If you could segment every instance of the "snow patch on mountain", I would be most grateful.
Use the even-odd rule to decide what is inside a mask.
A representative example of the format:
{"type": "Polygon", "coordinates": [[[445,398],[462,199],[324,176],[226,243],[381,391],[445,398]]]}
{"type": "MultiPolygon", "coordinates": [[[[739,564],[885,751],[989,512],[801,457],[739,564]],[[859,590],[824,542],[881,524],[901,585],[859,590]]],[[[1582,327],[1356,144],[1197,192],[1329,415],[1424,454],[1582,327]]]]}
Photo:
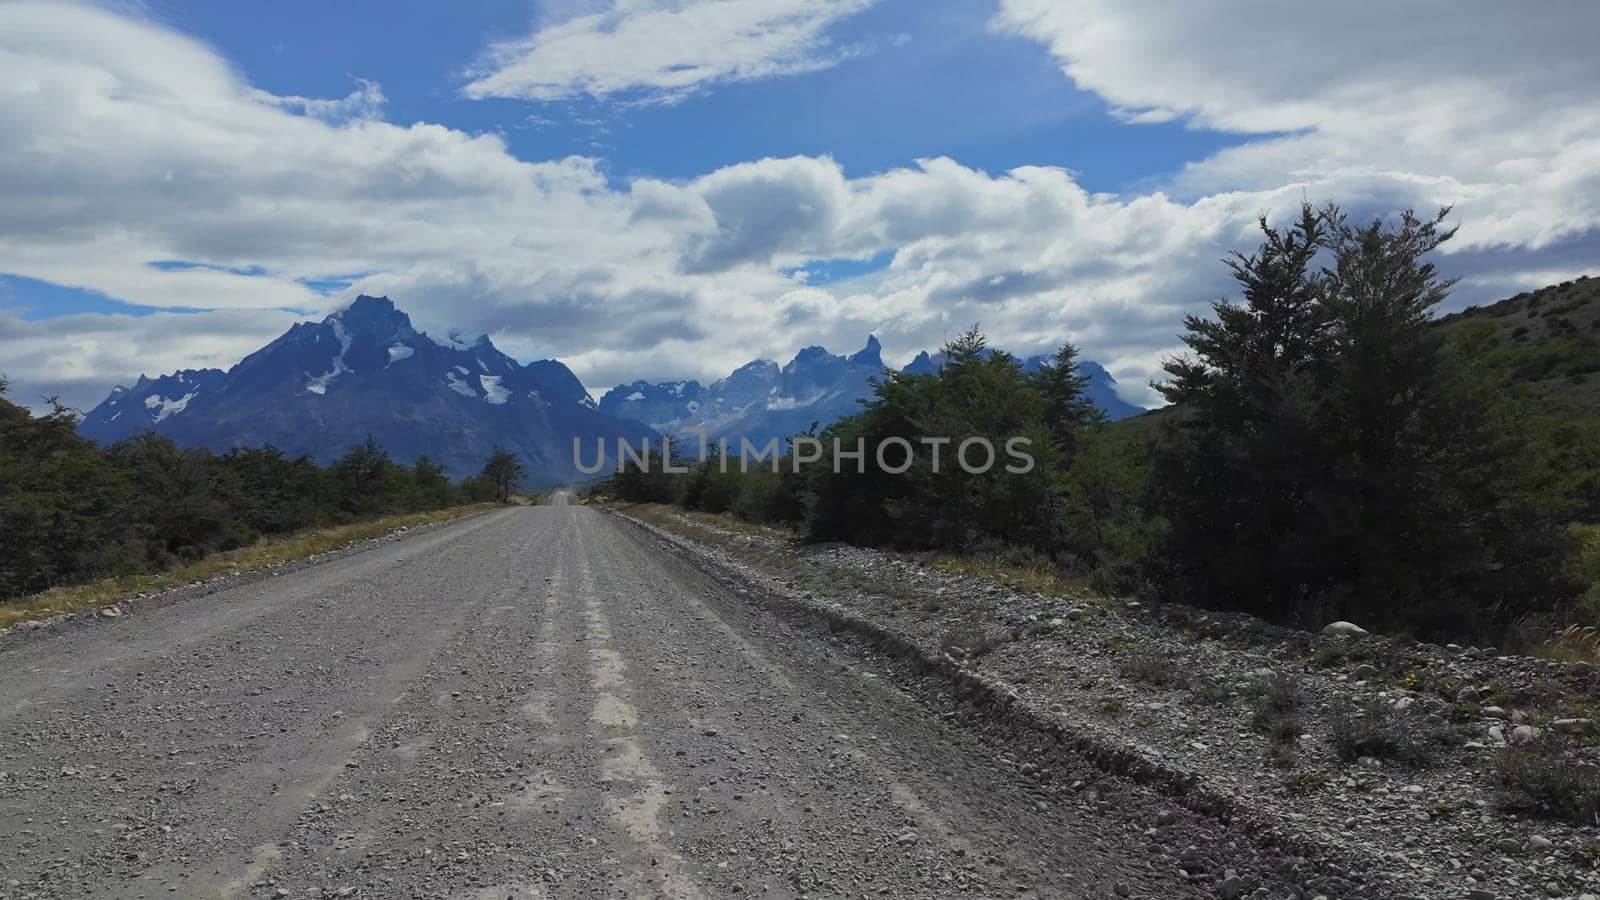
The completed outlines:
{"type": "Polygon", "coordinates": [[[342,319],[337,315],[329,317],[325,322],[331,326],[340,345],[340,351],[333,361],[331,370],[308,381],[305,388],[308,392],[319,395],[325,395],[329,386],[339,377],[349,371],[345,362],[352,345],[352,338],[345,328],[342,319]]]}
{"type": "MultiPolygon", "coordinates": [[[[197,395],[199,391],[192,391],[174,400],[169,400],[157,395],[148,396],[145,401],[145,407],[153,413],[152,424],[161,422],[173,414],[182,412],[197,395]]],[[[118,416],[112,416],[114,420],[118,416]]],[[[120,412],[116,415],[120,416],[120,412]]]]}
{"type": "Polygon", "coordinates": [[[484,401],[492,405],[504,405],[512,395],[502,384],[503,379],[501,376],[481,375],[479,381],[485,394],[484,401]]]}
{"type": "MultiPolygon", "coordinates": [[[[477,398],[477,393],[463,377],[455,371],[446,372],[446,385],[453,391],[463,396],[477,398]]],[[[456,367],[459,371],[462,367],[456,367]]]]}
{"type": "Polygon", "coordinates": [[[463,351],[470,350],[476,345],[477,340],[467,338],[460,330],[451,329],[442,337],[437,337],[430,334],[424,334],[431,342],[444,349],[463,351]]]}

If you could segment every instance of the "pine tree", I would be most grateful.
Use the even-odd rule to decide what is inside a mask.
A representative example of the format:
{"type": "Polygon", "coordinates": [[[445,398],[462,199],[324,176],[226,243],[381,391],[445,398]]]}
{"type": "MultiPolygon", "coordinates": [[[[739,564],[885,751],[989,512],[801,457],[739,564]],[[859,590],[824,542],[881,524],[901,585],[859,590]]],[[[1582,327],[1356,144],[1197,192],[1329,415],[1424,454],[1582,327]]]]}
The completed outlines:
{"type": "Polygon", "coordinates": [[[1033,386],[1045,399],[1044,422],[1054,433],[1063,452],[1070,456],[1074,454],[1078,445],[1078,434],[1082,428],[1105,422],[1105,415],[1086,394],[1090,379],[1079,371],[1078,348],[1069,342],[1059,348],[1050,362],[1040,366],[1029,378],[1033,386]]]}
{"type": "Polygon", "coordinates": [[[1164,363],[1169,380],[1155,385],[1179,410],[1179,420],[1155,454],[1154,506],[1170,522],[1164,545],[1153,564],[1166,569],[1160,575],[1193,601],[1272,615],[1321,591],[1321,550],[1306,498],[1322,464],[1312,419],[1317,374],[1329,348],[1321,302],[1322,278],[1312,270],[1325,232],[1324,218],[1306,204],[1294,225],[1276,230],[1261,219],[1262,245],[1251,255],[1236,254],[1227,262],[1241,290],[1242,302],[1218,301],[1210,318],[1188,316],[1183,340],[1193,355],[1164,363]]]}
{"type": "Polygon", "coordinates": [[[1313,624],[1336,617],[1423,634],[1494,636],[1517,616],[1560,599],[1560,538],[1550,514],[1528,489],[1525,443],[1488,394],[1462,374],[1428,323],[1450,286],[1424,258],[1451,237],[1443,212],[1429,220],[1405,212],[1397,222],[1351,226],[1336,207],[1317,213],[1303,207],[1298,223],[1281,232],[1262,225],[1265,240],[1257,253],[1231,261],[1244,303],[1217,303],[1214,319],[1189,318],[1185,340],[1194,355],[1165,364],[1171,380],[1157,387],[1179,406],[1179,421],[1155,463],[1156,507],[1171,523],[1160,556],[1185,599],[1313,624]],[[1318,253],[1326,253],[1331,264],[1313,273],[1318,253]]]}

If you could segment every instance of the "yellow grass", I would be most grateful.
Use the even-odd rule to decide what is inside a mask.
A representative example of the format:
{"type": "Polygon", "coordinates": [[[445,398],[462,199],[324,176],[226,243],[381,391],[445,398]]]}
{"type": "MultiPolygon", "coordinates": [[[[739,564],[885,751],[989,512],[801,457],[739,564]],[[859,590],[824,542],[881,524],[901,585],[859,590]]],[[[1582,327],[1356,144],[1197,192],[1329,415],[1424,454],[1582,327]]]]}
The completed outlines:
{"type": "Polygon", "coordinates": [[[1532,654],[1543,658],[1567,662],[1587,662],[1600,665],[1600,627],[1572,625],[1544,644],[1534,649],[1532,654]]]}
{"type": "Polygon", "coordinates": [[[1073,575],[1046,561],[1019,562],[992,555],[957,555],[941,554],[934,559],[933,567],[948,574],[995,582],[1017,592],[1078,601],[1092,599],[1094,593],[1085,577],[1073,575]]]}
{"type": "Polygon", "coordinates": [[[265,539],[249,547],[212,555],[165,572],[108,578],[81,584],[60,587],[0,605],[0,628],[66,613],[102,608],[136,596],[182,586],[212,578],[259,571],[382,536],[404,528],[447,521],[497,508],[498,504],[487,503],[459,506],[437,511],[399,515],[265,539]]]}

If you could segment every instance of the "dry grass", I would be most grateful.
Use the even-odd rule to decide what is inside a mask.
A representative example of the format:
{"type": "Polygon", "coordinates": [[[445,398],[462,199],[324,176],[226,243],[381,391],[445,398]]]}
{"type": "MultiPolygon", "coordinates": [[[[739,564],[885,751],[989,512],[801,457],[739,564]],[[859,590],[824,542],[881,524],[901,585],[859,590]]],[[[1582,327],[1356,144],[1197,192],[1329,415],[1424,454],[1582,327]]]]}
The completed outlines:
{"type": "Polygon", "coordinates": [[[1087,577],[1072,575],[1045,559],[1012,559],[1003,554],[986,555],[941,555],[934,558],[932,567],[948,574],[994,582],[1018,592],[1076,601],[1088,601],[1094,594],[1087,577]]]}
{"type": "Polygon", "coordinates": [[[1300,682],[1292,675],[1281,671],[1258,679],[1253,688],[1252,725],[1266,736],[1274,746],[1293,747],[1306,729],[1300,715],[1302,704],[1302,692],[1300,682]]]}
{"type": "Polygon", "coordinates": [[[1166,653],[1144,648],[1134,648],[1118,655],[1117,664],[1120,673],[1126,678],[1159,688],[1175,688],[1186,684],[1189,680],[1188,670],[1181,661],[1166,653]]]}
{"type": "Polygon", "coordinates": [[[1534,655],[1548,659],[1570,662],[1582,661],[1600,665],[1600,627],[1571,625],[1541,646],[1535,648],[1534,655]]]}
{"type": "Polygon", "coordinates": [[[1504,790],[1504,799],[1507,807],[1561,819],[1580,825],[1592,827],[1600,825],[1600,767],[1574,759],[1569,741],[1557,735],[1547,734],[1539,740],[1502,749],[1496,760],[1495,772],[1504,790]]]}
{"type": "Polygon", "coordinates": [[[136,596],[183,586],[213,578],[259,571],[389,534],[399,529],[442,522],[498,508],[498,504],[475,504],[429,512],[385,517],[362,522],[265,539],[249,547],[213,555],[161,573],[122,576],[58,588],[0,605],[0,628],[61,614],[102,608],[136,596]]]}
{"type": "Polygon", "coordinates": [[[1428,765],[1454,740],[1449,729],[1414,709],[1403,711],[1396,710],[1375,695],[1358,704],[1345,698],[1336,703],[1329,721],[1330,741],[1340,760],[1351,762],[1367,757],[1390,760],[1417,767],[1428,765]]]}

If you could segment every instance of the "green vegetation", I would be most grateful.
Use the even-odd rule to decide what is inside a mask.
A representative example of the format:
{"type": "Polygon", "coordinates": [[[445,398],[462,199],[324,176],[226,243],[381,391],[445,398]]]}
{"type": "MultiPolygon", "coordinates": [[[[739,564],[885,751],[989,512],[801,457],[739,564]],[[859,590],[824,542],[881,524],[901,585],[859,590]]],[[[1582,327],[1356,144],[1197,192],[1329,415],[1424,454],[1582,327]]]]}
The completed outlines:
{"type": "MultiPolygon", "coordinates": [[[[145,580],[164,572],[181,573],[178,583],[200,577],[193,565],[218,553],[249,547],[264,537],[444,509],[496,497],[498,488],[481,478],[453,485],[438,465],[424,458],[411,466],[396,463],[370,439],[322,469],[307,458],[290,459],[272,447],[237,449],[220,455],[204,450],[181,450],[165,438],[144,434],[105,448],[76,434],[77,415],[60,406],[39,417],[5,399],[0,381],[0,602],[72,585],[94,582],[86,598],[147,589],[170,582],[145,580]]],[[[43,600],[43,608],[64,609],[93,600],[59,596],[43,600]]]]}
{"type": "Polygon", "coordinates": [[[1408,630],[1425,635],[1489,636],[1529,613],[1544,612],[1567,591],[1559,576],[1564,545],[1556,504],[1538,491],[1532,455],[1514,417],[1482,380],[1470,377],[1428,318],[1449,287],[1423,258],[1451,236],[1439,223],[1406,214],[1397,225],[1350,226],[1335,209],[1319,213],[1306,208],[1294,226],[1276,231],[1261,223],[1266,240],[1257,252],[1231,261],[1243,301],[1217,303],[1212,318],[1190,317],[1184,339],[1193,355],[1167,363],[1170,380],[1160,388],[1179,411],[1155,454],[1153,506],[1170,524],[1157,556],[1171,595],[1205,606],[1238,609],[1314,627],[1337,617],[1389,631],[1408,630]],[[1312,271],[1319,254],[1330,258],[1328,267],[1312,271]]]}
{"type": "Polygon", "coordinates": [[[697,460],[684,475],[631,464],[597,489],[625,501],[659,503],[783,526],[810,542],[841,541],[926,553],[951,571],[1000,572],[1043,593],[1063,593],[1084,584],[1104,593],[1247,611],[1275,621],[1310,626],[1345,618],[1382,631],[1526,647],[1570,624],[1600,624],[1600,528],[1571,522],[1600,522],[1600,380],[1594,346],[1600,335],[1600,281],[1584,279],[1440,319],[1432,316],[1450,286],[1426,259],[1452,235],[1437,216],[1355,226],[1333,208],[1307,209],[1286,229],[1262,225],[1262,245],[1230,261],[1240,295],[1184,323],[1188,354],[1167,364],[1167,409],[1108,426],[1086,401],[1070,344],[1045,371],[1029,375],[1006,353],[990,352],[976,327],[947,345],[944,368],[929,374],[886,373],[860,412],[807,437],[823,441],[823,459],[796,466],[796,442],[777,468],[740,473],[737,460],[697,460]],[[973,436],[999,446],[1023,437],[1036,464],[1030,471],[971,473],[949,464],[953,447],[973,436]],[[921,439],[951,438],[937,470],[921,439]],[[904,473],[887,471],[904,459],[906,442],[918,449],[904,473]],[[835,441],[847,451],[864,448],[864,463],[833,452],[835,441]]]}
{"type": "Polygon", "coordinates": [[[212,578],[234,576],[264,570],[375,538],[403,529],[438,523],[496,508],[494,504],[476,503],[423,512],[381,517],[343,525],[300,531],[283,537],[263,538],[246,548],[214,554],[161,572],[122,575],[57,588],[0,605],[0,629],[20,622],[41,619],[59,614],[101,608],[135,596],[183,586],[212,578]]]}
{"type": "Polygon", "coordinates": [[[480,476],[481,480],[492,486],[496,500],[503,503],[509,502],[516,487],[526,475],[526,468],[514,454],[498,446],[492,453],[480,476]]]}

